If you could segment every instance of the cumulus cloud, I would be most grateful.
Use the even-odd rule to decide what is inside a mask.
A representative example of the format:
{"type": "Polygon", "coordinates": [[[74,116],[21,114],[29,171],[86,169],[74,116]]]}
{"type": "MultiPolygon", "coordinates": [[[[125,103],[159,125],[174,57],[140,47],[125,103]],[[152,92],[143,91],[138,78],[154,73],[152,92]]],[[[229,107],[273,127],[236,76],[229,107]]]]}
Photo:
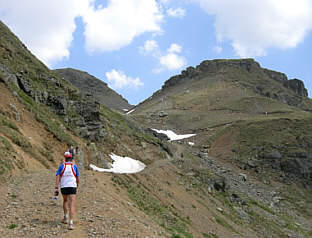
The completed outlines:
{"type": "Polygon", "coordinates": [[[82,9],[87,6],[84,1],[78,0],[56,0],[52,1],[32,0],[23,1],[17,0],[0,0],[0,17],[15,33],[30,49],[34,54],[47,64],[49,65],[53,63],[69,56],[69,53],[68,49],[72,41],[73,37],[72,35],[75,30],[75,24],[74,20],[76,16],[78,16],[82,9]]]}
{"type": "Polygon", "coordinates": [[[108,51],[117,50],[131,43],[134,38],[139,35],[146,32],[161,32],[160,24],[163,20],[163,16],[156,1],[154,0],[109,0],[106,8],[101,7],[96,9],[94,7],[89,9],[83,16],[85,27],[86,47],[89,52],[100,51],[108,51]]]}
{"type": "Polygon", "coordinates": [[[186,58],[178,54],[181,53],[182,49],[183,48],[179,45],[175,43],[174,43],[170,45],[170,46],[167,50],[167,54],[164,55],[159,57],[159,61],[162,66],[170,70],[176,70],[181,68],[186,65],[186,58]]]}
{"type": "Polygon", "coordinates": [[[154,40],[147,40],[144,44],[144,46],[140,47],[140,52],[144,54],[147,53],[149,53],[155,51],[157,48],[158,50],[158,43],[154,40]]]}
{"type": "Polygon", "coordinates": [[[167,51],[170,53],[180,53],[182,49],[183,48],[179,45],[174,43],[173,44],[172,43],[167,51]]]}
{"type": "Polygon", "coordinates": [[[185,11],[186,13],[185,9],[183,9],[179,7],[180,8],[172,9],[174,8],[169,8],[167,11],[168,16],[176,18],[181,18],[185,16],[185,11]]]}
{"type": "Polygon", "coordinates": [[[114,69],[113,68],[110,72],[106,72],[106,77],[109,83],[109,87],[113,88],[113,89],[132,88],[136,89],[141,86],[143,86],[143,84],[139,78],[133,78],[128,76],[122,71],[118,71],[114,69]]]}
{"type": "Polygon", "coordinates": [[[192,0],[198,3],[208,14],[215,15],[216,18],[215,23],[216,33],[218,41],[230,40],[235,51],[240,57],[252,57],[265,55],[269,48],[275,48],[284,49],[296,47],[301,42],[302,42],[308,31],[312,29],[312,2],[309,0],[264,0],[260,1],[242,0],[238,3],[234,0],[192,0]]]}
{"type": "Polygon", "coordinates": [[[166,68],[170,70],[176,70],[181,68],[186,65],[186,60],[184,57],[174,53],[169,53],[165,55],[160,57],[159,60],[161,65],[166,68]]]}
{"type": "Polygon", "coordinates": [[[172,43],[165,53],[160,50],[158,45],[156,41],[152,40],[149,40],[145,42],[144,46],[140,47],[141,54],[142,53],[149,53],[159,61],[159,67],[153,70],[154,73],[159,73],[166,69],[169,70],[176,70],[181,68],[187,64],[185,57],[180,54],[182,51],[182,47],[176,43],[172,43]]]}
{"type": "Polygon", "coordinates": [[[95,0],[55,0],[51,1],[35,0],[19,1],[21,0],[0,0],[0,19],[11,28],[14,32],[29,48],[38,58],[47,64],[51,65],[56,62],[69,57],[69,48],[73,39],[73,34],[76,28],[75,21],[76,17],[82,17],[84,23],[85,29],[84,33],[86,42],[86,47],[89,52],[117,50],[131,43],[134,38],[146,32],[151,32],[158,33],[162,32],[161,25],[163,17],[160,7],[156,0],[109,0],[106,6],[100,5],[96,7],[95,0]]]}

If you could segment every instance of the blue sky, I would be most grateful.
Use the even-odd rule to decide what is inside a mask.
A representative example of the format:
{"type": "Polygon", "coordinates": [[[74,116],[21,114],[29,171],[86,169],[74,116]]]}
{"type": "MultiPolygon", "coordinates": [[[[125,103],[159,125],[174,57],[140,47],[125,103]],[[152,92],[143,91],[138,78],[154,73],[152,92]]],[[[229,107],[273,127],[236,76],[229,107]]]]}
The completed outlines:
{"type": "Polygon", "coordinates": [[[254,58],[264,67],[285,73],[290,78],[300,78],[312,96],[312,60],[312,2],[308,0],[265,0],[261,1],[251,0],[107,0],[30,0],[23,2],[16,0],[0,0],[0,19],[10,27],[35,55],[52,69],[69,67],[86,71],[107,83],[112,88],[133,104],[141,102],[160,88],[167,79],[189,66],[195,66],[204,60],[220,58],[241,58],[250,57],[254,58]]]}

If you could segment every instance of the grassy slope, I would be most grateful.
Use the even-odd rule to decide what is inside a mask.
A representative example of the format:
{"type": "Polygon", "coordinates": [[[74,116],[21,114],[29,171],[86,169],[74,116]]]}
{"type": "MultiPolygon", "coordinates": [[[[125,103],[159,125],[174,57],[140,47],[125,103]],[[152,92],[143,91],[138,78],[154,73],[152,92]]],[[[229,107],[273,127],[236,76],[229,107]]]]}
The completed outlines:
{"type": "MultiPolygon", "coordinates": [[[[197,133],[196,137],[189,140],[195,142],[195,151],[200,150],[204,147],[209,147],[210,155],[226,163],[234,163],[240,165],[250,158],[262,159],[273,150],[278,150],[283,157],[282,162],[292,155],[308,155],[311,150],[311,128],[312,116],[310,112],[301,109],[311,108],[311,99],[303,98],[300,108],[288,105],[282,102],[255,93],[253,89],[257,85],[263,86],[265,93],[275,94],[282,91],[295,97],[292,91],[283,87],[277,82],[260,73],[250,73],[242,70],[232,69],[227,69],[217,74],[208,74],[198,78],[188,80],[173,87],[163,89],[155,94],[149,99],[138,106],[132,116],[147,126],[161,129],[171,129],[181,133],[197,133]],[[161,111],[168,115],[164,117],[158,117],[161,111]]],[[[287,228],[309,238],[311,232],[296,226],[296,219],[291,218],[290,213],[271,211],[268,204],[261,204],[246,198],[250,207],[249,213],[256,218],[251,223],[255,230],[262,230],[271,233],[272,237],[286,237],[287,228]],[[279,218],[272,222],[268,216],[264,215],[267,210],[279,218]],[[286,225],[279,224],[278,220],[285,221],[286,225]]],[[[292,189],[286,184],[281,193],[287,197],[287,204],[293,211],[301,209],[299,204],[297,204],[298,198],[294,193],[288,193],[292,189]]],[[[261,182],[265,178],[281,181],[281,173],[254,174],[250,173],[261,182]]],[[[300,201],[310,207],[311,193],[302,187],[297,190],[307,195],[300,197],[300,201]]],[[[305,216],[309,221],[312,215],[309,211],[305,216]]],[[[233,203],[227,203],[233,209],[233,203]]],[[[232,219],[237,220],[236,215],[232,219]]]]}

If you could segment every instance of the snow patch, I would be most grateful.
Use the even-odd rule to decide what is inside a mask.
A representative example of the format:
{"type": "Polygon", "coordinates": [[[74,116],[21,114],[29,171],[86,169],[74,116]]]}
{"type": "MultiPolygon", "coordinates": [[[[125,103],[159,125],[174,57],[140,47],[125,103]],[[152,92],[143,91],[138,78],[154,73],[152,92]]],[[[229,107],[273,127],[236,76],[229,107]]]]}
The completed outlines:
{"type": "Polygon", "coordinates": [[[189,142],[187,143],[191,146],[194,146],[196,144],[193,142],[189,142]]]}
{"type": "Polygon", "coordinates": [[[113,161],[112,168],[108,169],[106,169],[100,168],[92,164],[90,164],[90,168],[95,171],[102,172],[106,172],[119,173],[121,174],[126,173],[130,174],[131,173],[137,173],[143,170],[146,166],[145,164],[137,160],[127,157],[121,157],[114,154],[110,154],[110,156],[114,162],[113,161]]]}
{"type": "Polygon", "coordinates": [[[178,135],[172,131],[170,130],[163,130],[151,129],[153,130],[157,132],[157,133],[161,133],[167,135],[170,140],[171,141],[180,140],[191,137],[196,135],[197,134],[192,134],[178,135]]]}
{"type": "Polygon", "coordinates": [[[125,114],[130,114],[134,111],[136,110],[134,109],[133,109],[129,111],[125,114]]]}

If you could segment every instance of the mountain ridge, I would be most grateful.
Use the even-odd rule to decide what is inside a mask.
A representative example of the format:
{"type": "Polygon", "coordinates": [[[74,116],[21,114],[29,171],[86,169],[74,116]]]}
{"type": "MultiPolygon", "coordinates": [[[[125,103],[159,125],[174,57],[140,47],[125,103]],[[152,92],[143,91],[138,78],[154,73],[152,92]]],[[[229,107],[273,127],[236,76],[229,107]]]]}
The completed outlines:
{"type": "MultiPolygon", "coordinates": [[[[288,79],[286,75],[283,73],[272,70],[261,68],[260,64],[253,59],[249,58],[245,59],[226,59],[206,60],[201,62],[198,66],[194,67],[191,66],[181,72],[181,74],[173,76],[164,83],[160,90],[157,91],[150,97],[138,104],[137,107],[143,104],[151,98],[165,93],[172,87],[198,80],[206,76],[217,74],[222,74],[230,68],[235,69],[241,69],[251,74],[258,74],[257,77],[273,79],[274,81],[279,83],[279,92],[274,92],[272,93],[270,88],[266,88],[261,85],[261,81],[255,82],[256,84],[252,86],[248,85],[255,93],[284,102],[288,103],[288,104],[297,106],[302,103],[301,97],[308,98],[308,93],[302,81],[298,79],[288,79]],[[293,97],[288,97],[287,94],[293,95],[293,97]],[[290,91],[286,90],[290,88],[290,91]]],[[[306,110],[311,110],[312,106],[310,104],[306,110]]],[[[239,78],[234,80],[239,83],[239,78]]],[[[246,87],[247,85],[241,85],[246,87]]]]}
{"type": "Polygon", "coordinates": [[[134,106],[129,104],[127,100],[113,90],[109,88],[107,84],[86,72],[71,68],[65,68],[63,69],[58,69],[52,70],[72,84],[85,94],[92,95],[100,103],[110,108],[117,110],[121,112],[125,112],[124,109],[128,110],[134,106]]]}

